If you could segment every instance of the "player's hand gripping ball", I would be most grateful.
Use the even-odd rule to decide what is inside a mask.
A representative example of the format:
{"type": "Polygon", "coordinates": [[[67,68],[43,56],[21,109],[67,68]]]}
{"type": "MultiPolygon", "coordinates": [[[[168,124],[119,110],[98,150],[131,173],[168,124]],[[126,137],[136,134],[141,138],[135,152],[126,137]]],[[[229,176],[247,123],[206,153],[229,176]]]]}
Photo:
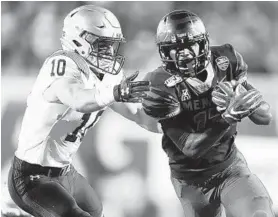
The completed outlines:
{"type": "Polygon", "coordinates": [[[223,119],[230,124],[232,124],[242,120],[244,118],[249,116],[261,105],[263,101],[263,97],[259,91],[255,89],[247,90],[240,84],[236,87],[235,91],[235,95],[231,100],[229,105],[225,111],[222,115],[223,119]]]}
{"type": "Polygon", "coordinates": [[[177,115],[181,112],[181,105],[176,95],[177,94],[172,93],[169,91],[163,90],[159,88],[155,87],[151,87],[149,92],[147,93],[147,97],[144,97],[142,104],[145,112],[148,115],[159,120],[167,119],[173,117],[177,115]]]}
{"type": "Polygon", "coordinates": [[[216,105],[217,111],[222,112],[226,110],[229,105],[231,100],[234,96],[235,94],[234,89],[236,85],[237,85],[235,81],[230,81],[232,82],[225,81],[227,82],[221,82],[216,86],[212,92],[212,100],[215,105],[216,105]]]}
{"type": "Polygon", "coordinates": [[[212,100],[216,105],[218,111],[222,113],[222,118],[230,124],[232,124],[240,121],[251,114],[261,105],[263,98],[259,91],[255,89],[250,90],[246,90],[242,85],[235,81],[229,82],[220,82],[215,88],[212,93],[212,100]]]}

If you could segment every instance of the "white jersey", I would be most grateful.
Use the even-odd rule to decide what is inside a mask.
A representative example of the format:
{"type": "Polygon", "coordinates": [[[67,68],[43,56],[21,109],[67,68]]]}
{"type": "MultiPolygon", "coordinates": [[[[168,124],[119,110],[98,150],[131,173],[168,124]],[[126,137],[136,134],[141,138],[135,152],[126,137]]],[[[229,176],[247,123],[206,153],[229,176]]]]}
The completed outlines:
{"type": "Polygon", "coordinates": [[[43,166],[62,167],[71,163],[73,154],[77,151],[88,129],[96,124],[104,110],[102,110],[88,114],[81,113],[73,110],[67,106],[54,102],[47,101],[44,97],[44,92],[55,80],[65,76],[73,78],[83,82],[86,88],[97,88],[98,85],[115,85],[119,83],[123,76],[122,71],[117,75],[105,74],[102,81],[92,72],[88,63],[79,55],[73,52],[65,51],[57,51],[46,59],[40,71],[32,90],[27,99],[27,105],[19,137],[19,144],[15,154],[18,158],[33,164],[39,164],[43,166]]]}

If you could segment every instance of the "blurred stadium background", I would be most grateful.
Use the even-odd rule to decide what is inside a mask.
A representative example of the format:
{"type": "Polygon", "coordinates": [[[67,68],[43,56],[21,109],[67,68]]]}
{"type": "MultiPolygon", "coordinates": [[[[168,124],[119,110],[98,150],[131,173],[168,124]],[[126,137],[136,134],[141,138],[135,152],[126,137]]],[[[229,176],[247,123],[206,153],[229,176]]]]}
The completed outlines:
{"type": "MultiPolygon", "coordinates": [[[[268,190],[273,200],[276,212],[278,213],[278,126],[278,73],[277,69],[278,61],[278,2],[155,2],[112,2],[1,2],[1,67],[2,77],[1,90],[2,94],[1,115],[1,152],[1,205],[4,210],[8,206],[13,207],[7,192],[7,173],[13,153],[17,145],[17,139],[25,107],[25,101],[40,67],[47,55],[60,48],[60,43],[59,39],[64,17],[69,11],[78,6],[91,3],[105,7],[113,12],[119,19],[125,36],[128,42],[121,50],[127,58],[125,68],[127,72],[139,69],[143,75],[148,71],[155,69],[160,63],[159,57],[154,41],[154,37],[157,25],[162,16],[174,9],[184,8],[199,14],[204,21],[211,36],[211,44],[231,43],[242,54],[249,67],[249,79],[263,94],[272,107],[273,119],[271,125],[263,127],[256,126],[247,120],[242,122],[239,127],[239,134],[236,144],[244,154],[253,172],[259,176],[268,190]]],[[[169,171],[166,154],[162,151],[160,141],[161,135],[150,133],[108,110],[95,128],[91,130],[77,154],[74,164],[88,179],[103,201],[106,217],[183,217],[182,211],[171,184],[169,177],[169,171]]]]}

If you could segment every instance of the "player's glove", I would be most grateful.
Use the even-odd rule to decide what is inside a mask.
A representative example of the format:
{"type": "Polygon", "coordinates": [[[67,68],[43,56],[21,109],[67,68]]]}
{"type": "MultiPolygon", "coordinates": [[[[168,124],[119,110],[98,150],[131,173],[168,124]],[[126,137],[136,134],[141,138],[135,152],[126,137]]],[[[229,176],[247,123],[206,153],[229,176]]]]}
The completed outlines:
{"type": "Polygon", "coordinates": [[[124,102],[135,103],[142,102],[142,98],[146,97],[146,91],[150,91],[150,82],[148,81],[134,81],[134,79],[138,76],[139,72],[140,71],[136,71],[136,72],[126,77],[122,80],[120,84],[116,85],[114,88],[113,94],[114,94],[115,101],[120,102],[124,102]]]}
{"type": "Polygon", "coordinates": [[[145,96],[142,103],[145,113],[148,115],[159,120],[166,119],[173,117],[177,115],[181,112],[181,105],[177,97],[168,92],[166,92],[160,89],[153,87],[152,86],[146,97],[145,96]]]}
{"type": "Polygon", "coordinates": [[[231,100],[234,96],[235,94],[234,90],[234,86],[236,85],[234,81],[233,82],[229,82],[227,81],[225,82],[221,82],[216,86],[212,92],[212,99],[213,103],[218,107],[216,107],[217,111],[222,112],[226,110],[229,105],[231,100]]]}
{"type": "Polygon", "coordinates": [[[247,91],[240,83],[236,88],[234,97],[231,99],[230,103],[225,111],[222,115],[223,119],[229,124],[233,124],[240,121],[244,118],[250,115],[260,106],[263,101],[262,95],[261,94],[258,90],[254,89],[249,90],[247,91]]]}

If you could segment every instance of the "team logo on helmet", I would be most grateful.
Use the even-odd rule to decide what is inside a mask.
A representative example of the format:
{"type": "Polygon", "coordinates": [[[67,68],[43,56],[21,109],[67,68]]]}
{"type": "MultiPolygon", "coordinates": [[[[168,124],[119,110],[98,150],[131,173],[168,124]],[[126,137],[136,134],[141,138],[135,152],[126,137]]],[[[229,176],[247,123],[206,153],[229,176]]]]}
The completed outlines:
{"type": "Polygon", "coordinates": [[[226,71],[228,67],[230,62],[229,63],[229,59],[225,56],[221,56],[219,57],[215,60],[217,65],[218,66],[220,70],[225,71],[226,71]]]}

